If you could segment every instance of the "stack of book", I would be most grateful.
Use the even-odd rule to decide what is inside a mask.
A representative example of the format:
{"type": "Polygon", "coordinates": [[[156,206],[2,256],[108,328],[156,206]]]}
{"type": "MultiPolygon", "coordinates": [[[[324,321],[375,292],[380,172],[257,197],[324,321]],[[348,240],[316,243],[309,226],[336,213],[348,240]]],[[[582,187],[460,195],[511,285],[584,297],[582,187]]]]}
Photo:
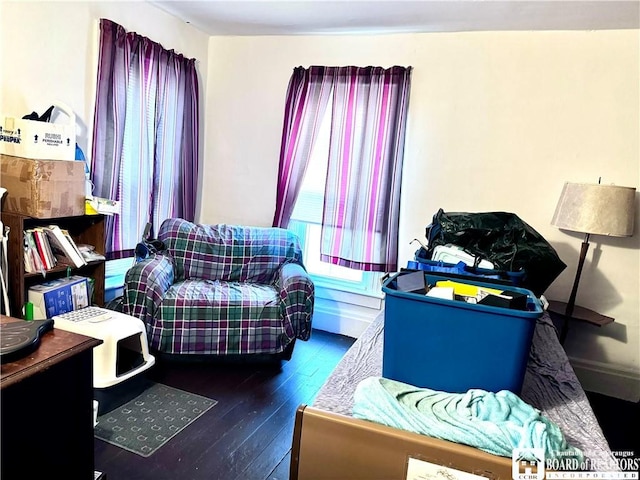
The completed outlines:
{"type": "Polygon", "coordinates": [[[78,246],[68,232],[56,225],[50,225],[29,229],[24,231],[24,259],[25,271],[28,273],[42,273],[58,265],[66,265],[76,268],[80,268],[88,263],[78,246]]]}

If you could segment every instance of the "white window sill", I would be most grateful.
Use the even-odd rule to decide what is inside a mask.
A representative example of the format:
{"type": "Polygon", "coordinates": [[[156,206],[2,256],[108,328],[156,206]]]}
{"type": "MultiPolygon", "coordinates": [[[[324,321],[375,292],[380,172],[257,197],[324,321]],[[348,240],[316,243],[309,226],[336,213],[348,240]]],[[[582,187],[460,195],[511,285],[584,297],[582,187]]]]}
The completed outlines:
{"type": "Polygon", "coordinates": [[[371,293],[358,293],[322,286],[315,284],[315,296],[318,298],[370,308],[377,309],[381,309],[384,295],[381,289],[378,295],[371,293]]]}

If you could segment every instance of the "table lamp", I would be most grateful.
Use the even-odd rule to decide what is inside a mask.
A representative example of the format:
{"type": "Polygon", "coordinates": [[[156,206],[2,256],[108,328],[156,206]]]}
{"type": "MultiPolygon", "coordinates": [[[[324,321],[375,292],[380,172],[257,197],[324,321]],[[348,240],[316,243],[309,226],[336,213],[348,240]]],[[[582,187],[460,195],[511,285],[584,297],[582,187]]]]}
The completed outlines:
{"type": "Polygon", "coordinates": [[[561,229],[584,233],[585,237],[581,247],[579,259],[575,277],[568,303],[550,301],[549,311],[558,314],[564,318],[560,334],[560,342],[564,343],[568,329],[569,321],[573,319],[585,321],[601,326],[614,321],[614,319],[585,308],[574,305],[580,278],[589,246],[590,235],[601,235],[621,237],[633,236],[634,222],[635,188],[600,184],[573,183],[565,182],[554,214],[551,223],[561,229]]]}

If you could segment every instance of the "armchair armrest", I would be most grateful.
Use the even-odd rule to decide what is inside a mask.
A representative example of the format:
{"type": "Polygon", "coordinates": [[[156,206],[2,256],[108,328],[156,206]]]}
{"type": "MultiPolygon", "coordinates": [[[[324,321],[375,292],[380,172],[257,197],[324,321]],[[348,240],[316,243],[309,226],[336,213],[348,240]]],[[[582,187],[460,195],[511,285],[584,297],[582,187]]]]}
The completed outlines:
{"type": "Polygon", "coordinates": [[[165,253],[159,254],[135,264],[132,268],[127,271],[125,278],[123,312],[138,318],[147,324],[151,324],[155,313],[167,291],[174,281],[174,270],[172,257],[165,253]]]}
{"type": "Polygon", "coordinates": [[[302,266],[296,263],[286,263],[279,269],[275,279],[275,286],[279,290],[281,311],[285,322],[285,330],[287,334],[291,339],[298,338],[302,340],[308,340],[311,333],[311,325],[314,303],[314,285],[308,274],[302,266]]]}

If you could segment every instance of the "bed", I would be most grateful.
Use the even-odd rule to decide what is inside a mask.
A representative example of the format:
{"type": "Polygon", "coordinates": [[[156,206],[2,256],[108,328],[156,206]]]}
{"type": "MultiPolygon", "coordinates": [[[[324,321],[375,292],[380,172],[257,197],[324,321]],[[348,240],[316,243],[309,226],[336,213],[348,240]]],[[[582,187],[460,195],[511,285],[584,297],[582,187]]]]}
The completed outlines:
{"type": "MultiPolygon", "coordinates": [[[[408,478],[408,458],[421,458],[457,469],[493,478],[512,478],[512,462],[510,458],[497,457],[469,447],[405,432],[351,417],[355,388],[361,380],[371,376],[381,376],[384,312],[380,314],[355,342],[321,388],[311,406],[301,406],[297,412],[292,453],[291,480],[310,478],[408,478]]],[[[581,449],[585,456],[586,464],[595,465],[612,462],[614,458],[585,393],[581,386],[557,337],[556,329],[546,311],[537,321],[521,397],[526,402],[541,410],[547,417],[559,425],[569,443],[581,449]]]]}

